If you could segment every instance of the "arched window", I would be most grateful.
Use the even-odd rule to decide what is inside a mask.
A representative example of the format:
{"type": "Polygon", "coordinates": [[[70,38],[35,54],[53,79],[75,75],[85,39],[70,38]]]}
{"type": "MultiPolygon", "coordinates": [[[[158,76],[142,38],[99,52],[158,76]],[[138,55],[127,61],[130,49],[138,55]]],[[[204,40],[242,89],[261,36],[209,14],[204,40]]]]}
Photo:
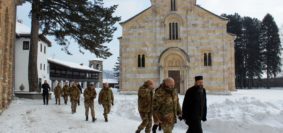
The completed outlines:
{"type": "Polygon", "coordinates": [[[145,55],[144,54],[142,55],[138,55],[138,67],[140,68],[144,68],[145,66],[145,55]]]}
{"type": "Polygon", "coordinates": [[[141,57],[142,56],[138,55],[138,67],[141,67],[141,57]]]}
{"type": "Polygon", "coordinates": [[[208,55],[208,66],[212,66],[212,57],[210,52],[208,55]]]}
{"type": "Polygon", "coordinates": [[[212,54],[210,53],[204,53],[204,66],[212,66],[212,54]]]}
{"type": "Polygon", "coordinates": [[[179,38],[179,27],[178,23],[174,23],[176,22],[172,23],[169,23],[169,39],[172,40],[178,40],[179,38]]]}
{"type": "Polygon", "coordinates": [[[207,53],[204,53],[204,66],[205,66],[209,65],[207,63],[207,53]]]}
{"type": "Polygon", "coordinates": [[[142,67],[145,67],[145,55],[142,55],[142,67]]]}
{"type": "Polygon", "coordinates": [[[177,10],[176,5],[176,0],[171,0],[171,11],[176,11],[177,10]]]}

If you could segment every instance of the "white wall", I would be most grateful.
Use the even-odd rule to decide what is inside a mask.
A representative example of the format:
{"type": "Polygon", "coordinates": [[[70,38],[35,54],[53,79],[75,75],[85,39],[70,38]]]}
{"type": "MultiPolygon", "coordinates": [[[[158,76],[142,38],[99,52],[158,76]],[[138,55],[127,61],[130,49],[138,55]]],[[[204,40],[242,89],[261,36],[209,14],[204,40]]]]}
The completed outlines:
{"type": "MultiPolygon", "coordinates": [[[[23,85],[25,89],[23,91],[27,92],[29,91],[28,78],[28,66],[29,54],[29,50],[23,50],[23,42],[26,41],[30,41],[30,39],[26,38],[17,38],[15,44],[15,92],[20,91],[20,86],[23,85]]],[[[37,63],[38,69],[38,78],[41,78],[41,82],[43,83],[45,79],[46,80],[50,83],[50,78],[49,74],[47,58],[48,46],[45,42],[39,41],[38,48],[38,59],[37,63]],[[44,47],[46,47],[46,53],[44,53],[44,47]],[[42,53],[40,50],[41,44],[42,46],[42,53]],[[40,69],[40,64],[42,64],[42,69],[40,69]],[[44,67],[44,63],[45,65],[45,70],[44,67]]]]}

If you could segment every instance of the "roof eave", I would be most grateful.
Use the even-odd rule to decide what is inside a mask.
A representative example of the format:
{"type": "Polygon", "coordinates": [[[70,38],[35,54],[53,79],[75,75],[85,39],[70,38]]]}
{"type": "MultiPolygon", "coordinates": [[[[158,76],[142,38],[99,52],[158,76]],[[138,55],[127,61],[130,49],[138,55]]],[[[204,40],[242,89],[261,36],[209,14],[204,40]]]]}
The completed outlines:
{"type": "Polygon", "coordinates": [[[153,6],[151,6],[147,8],[134,16],[124,21],[125,22],[121,22],[118,24],[123,25],[137,17],[151,8],[153,6]]]}
{"type": "Polygon", "coordinates": [[[220,16],[216,14],[211,11],[208,10],[204,8],[199,5],[196,5],[196,6],[209,13],[225,21],[228,21],[229,19],[225,17],[220,16]]]}
{"type": "MultiPolygon", "coordinates": [[[[47,44],[49,48],[50,47],[52,46],[51,40],[50,42],[45,36],[41,35],[39,35],[40,40],[41,40],[47,44]]],[[[16,33],[16,38],[25,37],[31,38],[29,37],[31,37],[31,35],[26,33],[27,34],[20,33],[16,33]]]]}
{"type": "Polygon", "coordinates": [[[48,58],[48,62],[50,62],[60,65],[73,69],[80,70],[88,71],[97,72],[101,73],[103,71],[95,70],[96,69],[92,70],[86,69],[80,68],[82,69],[78,68],[75,68],[65,64],[56,62],[56,61],[49,59],[48,58]]]}

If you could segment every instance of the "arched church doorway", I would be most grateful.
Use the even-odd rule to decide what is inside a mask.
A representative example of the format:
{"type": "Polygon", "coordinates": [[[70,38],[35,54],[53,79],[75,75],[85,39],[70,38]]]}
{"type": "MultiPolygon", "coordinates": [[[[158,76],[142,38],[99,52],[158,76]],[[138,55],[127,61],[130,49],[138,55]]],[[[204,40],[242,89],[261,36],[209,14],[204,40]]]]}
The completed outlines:
{"type": "Polygon", "coordinates": [[[189,68],[189,58],[188,56],[182,49],[178,48],[168,48],[162,53],[159,60],[160,68],[160,81],[161,81],[165,78],[170,77],[174,79],[175,81],[175,86],[178,92],[182,94],[184,94],[186,89],[188,86],[189,68]]]}

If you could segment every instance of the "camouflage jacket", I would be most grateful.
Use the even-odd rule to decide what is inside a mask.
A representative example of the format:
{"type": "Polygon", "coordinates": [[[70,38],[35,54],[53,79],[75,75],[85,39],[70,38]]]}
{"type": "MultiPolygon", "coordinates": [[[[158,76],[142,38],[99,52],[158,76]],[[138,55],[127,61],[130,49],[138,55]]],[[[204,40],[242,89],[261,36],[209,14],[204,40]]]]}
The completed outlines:
{"type": "Polygon", "coordinates": [[[79,100],[80,96],[80,92],[79,88],[75,87],[77,86],[74,86],[70,87],[70,94],[71,100],[79,100]]]}
{"type": "Polygon", "coordinates": [[[68,96],[69,94],[69,86],[67,85],[65,85],[62,90],[62,95],[64,96],[68,96]]]}
{"type": "Polygon", "coordinates": [[[114,98],[113,93],[111,88],[104,88],[100,91],[99,95],[99,99],[98,100],[99,104],[113,104],[114,102],[114,98]]]}
{"type": "Polygon", "coordinates": [[[61,95],[62,90],[60,86],[56,86],[54,90],[54,94],[56,97],[60,97],[61,95]]]}
{"type": "Polygon", "coordinates": [[[173,124],[177,122],[177,116],[182,114],[178,96],[176,89],[170,89],[166,87],[162,87],[162,88],[157,89],[155,93],[154,98],[153,108],[154,114],[156,114],[162,123],[166,123],[173,124]]]}
{"type": "Polygon", "coordinates": [[[152,112],[153,95],[153,90],[149,88],[147,88],[143,86],[142,85],[139,89],[138,94],[138,108],[139,112],[143,112],[145,113],[152,112]]]}
{"type": "Polygon", "coordinates": [[[88,87],[88,88],[84,90],[84,101],[87,103],[93,103],[95,98],[96,98],[97,92],[96,94],[96,90],[91,88],[92,87],[88,87]]]}

